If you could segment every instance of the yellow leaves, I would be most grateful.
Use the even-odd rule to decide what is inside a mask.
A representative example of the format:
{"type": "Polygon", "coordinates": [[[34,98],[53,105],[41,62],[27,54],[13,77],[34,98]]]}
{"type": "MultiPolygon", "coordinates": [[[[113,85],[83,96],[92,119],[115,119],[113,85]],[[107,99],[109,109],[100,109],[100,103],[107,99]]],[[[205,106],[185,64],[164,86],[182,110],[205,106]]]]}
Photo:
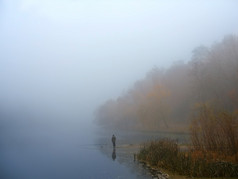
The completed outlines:
{"type": "Polygon", "coordinates": [[[170,95],[170,91],[161,85],[157,84],[153,86],[147,93],[148,100],[149,99],[154,99],[159,100],[163,98],[169,97],[170,95]]]}
{"type": "Polygon", "coordinates": [[[197,110],[204,109],[209,110],[212,108],[210,107],[212,102],[209,100],[206,101],[202,102],[198,102],[194,103],[194,109],[197,110]]]}
{"type": "MultiPolygon", "coordinates": [[[[175,132],[179,130],[178,125],[187,129],[189,117],[193,109],[195,116],[193,122],[189,128],[196,136],[196,140],[199,144],[201,134],[209,137],[214,134],[221,135],[225,129],[233,125],[227,125],[231,119],[222,113],[217,110],[217,108],[223,109],[230,112],[232,116],[238,120],[238,87],[237,58],[238,53],[233,53],[233,50],[237,48],[238,42],[237,36],[235,40],[226,40],[209,49],[209,54],[207,54],[207,49],[203,48],[198,49],[197,58],[187,63],[176,63],[166,70],[160,69],[156,67],[149,71],[145,78],[137,81],[129,91],[120,96],[118,100],[108,102],[101,108],[97,114],[99,119],[106,125],[111,122],[114,122],[117,129],[120,123],[127,126],[130,123],[132,127],[141,130],[168,130],[167,126],[172,127],[175,132]],[[221,132],[216,133],[214,129],[217,127],[221,132]],[[215,109],[210,107],[217,107],[215,109]]],[[[213,145],[211,140],[209,145],[213,145]]]]}

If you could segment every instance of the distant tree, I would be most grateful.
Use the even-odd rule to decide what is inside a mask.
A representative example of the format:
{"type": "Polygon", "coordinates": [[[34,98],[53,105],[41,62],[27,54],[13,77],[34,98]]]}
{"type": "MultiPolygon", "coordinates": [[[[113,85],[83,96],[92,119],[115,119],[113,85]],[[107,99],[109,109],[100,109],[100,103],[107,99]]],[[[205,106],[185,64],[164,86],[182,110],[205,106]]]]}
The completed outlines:
{"type": "MultiPolygon", "coordinates": [[[[190,117],[193,112],[193,107],[198,104],[204,106],[208,104],[213,110],[214,116],[219,116],[224,111],[229,114],[238,113],[238,36],[226,36],[222,42],[215,44],[209,48],[202,46],[194,49],[192,58],[187,64],[182,61],[178,61],[171,65],[167,70],[156,67],[152,68],[146,75],[144,79],[137,81],[132,88],[115,100],[110,100],[101,105],[96,112],[96,117],[99,124],[107,128],[115,128],[125,130],[181,130],[188,129],[190,117]]],[[[203,115],[196,112],[197,117],[203,115]]],[[[207,117],[205,119],[210,120],[207,117]]]]}

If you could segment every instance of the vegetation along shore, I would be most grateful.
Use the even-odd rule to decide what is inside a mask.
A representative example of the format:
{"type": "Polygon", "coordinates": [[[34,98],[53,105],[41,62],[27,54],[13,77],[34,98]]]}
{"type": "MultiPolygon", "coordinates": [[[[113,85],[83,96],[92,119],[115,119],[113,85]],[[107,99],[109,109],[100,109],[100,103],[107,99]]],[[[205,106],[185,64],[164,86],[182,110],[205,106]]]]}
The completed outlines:
{"type": "Polygon", "coordinates": [[[171,139],[155,140],[147,143],[141,150],[138,155],[138,159],[147,163],[153,166],[161,167],[182,175],[198,177],[238,177],[238,36],[231,35],[226,37],[220,42],[215,44],[209,48],[202,46],[195,49],[190,61],[186,62],[179,61],[167,69],[154,68],[147,74],[145,78],[135,83],[133,87],[117,99],[108,101],[101,105],[96,113],[97,122],[104,128],[108,128],[112,130],[154,132],[186,132],[190,135],[189,140],[186,145],[186,150],[180,148],[179,144],[171,139]]]}

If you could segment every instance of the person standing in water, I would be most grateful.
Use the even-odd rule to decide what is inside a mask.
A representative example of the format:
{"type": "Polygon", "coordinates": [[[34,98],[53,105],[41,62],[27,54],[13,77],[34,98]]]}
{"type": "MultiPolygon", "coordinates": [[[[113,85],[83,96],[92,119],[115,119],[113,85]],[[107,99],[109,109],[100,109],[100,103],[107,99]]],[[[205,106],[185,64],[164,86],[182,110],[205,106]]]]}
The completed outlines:
{"type": "Polygon", "coordinates": [[[116,138],[114,134],[113,133],[112,140],[111,138],[113,145],[114,149],[116,145],[116,138]]]}

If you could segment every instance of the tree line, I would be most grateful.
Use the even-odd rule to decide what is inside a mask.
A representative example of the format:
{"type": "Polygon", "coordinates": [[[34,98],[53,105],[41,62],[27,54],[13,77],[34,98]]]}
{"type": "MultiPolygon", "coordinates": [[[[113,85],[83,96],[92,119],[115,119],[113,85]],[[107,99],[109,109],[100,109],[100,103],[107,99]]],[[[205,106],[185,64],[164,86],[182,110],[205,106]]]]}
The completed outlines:
{"type": "Polygon", "coordinates": [[[231,125],[226,128],[232,127],[237,131],[238,101],[238,37],[234,35],[225,36],[221,42],[214,44],[210,47],[201,46],[194,49],[192,57],[188,62],[178,61],[174,63],[167,69],[155,67],[146,74],[145,78],[138,81],[124,94],[115,99],[111,99],[107,101],[98,108],[95,114],[97,123],[104,128],[113,129],[143,131],[188,131],[192,131],[197,138],[193,140],[200,145],[204,134],[196,132],[203,127],[208,127],[209,124],[220,128],[225,125],[224,123],[231,121],[231,125]]]}

